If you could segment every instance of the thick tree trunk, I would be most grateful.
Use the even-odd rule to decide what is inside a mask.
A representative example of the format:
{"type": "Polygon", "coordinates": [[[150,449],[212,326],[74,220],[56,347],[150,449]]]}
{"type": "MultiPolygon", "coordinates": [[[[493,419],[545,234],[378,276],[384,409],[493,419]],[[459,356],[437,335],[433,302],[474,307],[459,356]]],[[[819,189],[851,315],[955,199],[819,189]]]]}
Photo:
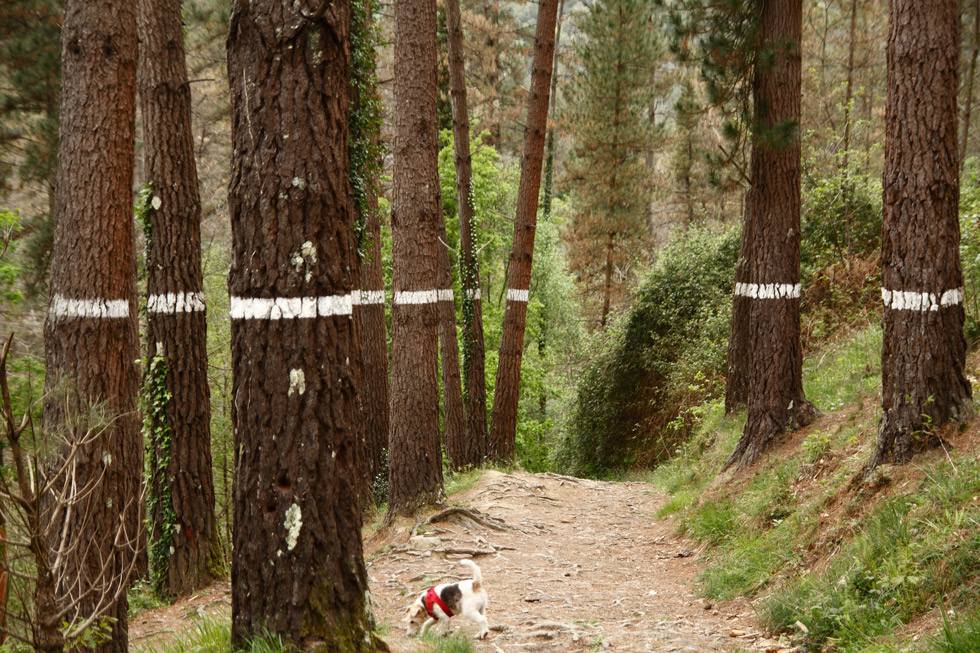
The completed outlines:
{"type": "Polygon", "coordinates": [[[509,262],[507,297],[488,445],[489,459],[498,462],[512,462],[515,455],[516,426],[520,389],[521,363],[523,350],[536,221],[551,79],[558,0],[539,0],[535,41],[521,169],[513,244],[509,262]]]}
{"type": "Polygon", "coordinates": [[[100,435],[80,448],[73,480],[78,488],[92,487],[91,494],[78,498],[65,522],[66,542],[76,547],[57,571],[58,603],[76,615],[92,615],[100,604],[109,604],[102,614],[112,619],[109,641],[95,648],[102,651],[126,651],[128,647],[127,602],[125,594],[142,524],[140,493],[142,454],[135,402],[139,380],[135,360],[139,358],[132,203],[137,48],[135,3],[107,0],[71,0],[66,4],[62,42],[63,79],[56,220],[51,271],[51,301],[45,326],[46,388],[44,407],[45,432],[77,440],[86,436],[86,427],[103,429],[100,435]],[[102,426],[85,422],[86,408],[97,403],[103,404],[108,421],[102,426]]]}
{"type": "Polygon", "coordinates": [[[234,256],[230,273],[235,451],[232,637],[236,646],[267,629],[302,650],[375,651],[388,648],[374,636],[360,532],[361,512],[354,374],[358,352],[351,313],[355,293],[359,298],[348,148],[349,104],[348,3],[328,5],[315,1],[284,4],[271,0],[234,0],[228,42],[228,66],[231,89],[233,154],[229,198],[234,256]]]}
{"type": "Polygon", "coordinates": [[[963,120],[959,165],[961,170],[966,159],[969,133],[970,128],[975,81],[978,58],[980,54],[980,0],[975,0],[974,5],[974,15],[970,62],[967,84],[967,89],[963,120]]]}
{"type": "Polygon", "coordinates": [[[146,177],[153,189],[147,238],[147,360],[163,357],[166,388],[171,396],[158,422],[149,414],[151,441],[146,444],[151,458],[149,515],[152,571],[157,589],[171,596],[185,595],[210,583],[221,564],[215,516],[210,444],[210,398],[207,375],[207,348],[200,233],[201,208],[191,126],[191,98],[184,54],[180,0],[139,0],[140,67],[138,72],[146,177]]]}
{"type": "Polygon", "coordinates": [[[438,254],[439,188],[437,181],[436,0],[401,0],[395,4],[395,128],[392,218],[394,303],[392,313],[391,429],[389,439],[389,497],[387,519],[415,512],[418,508],[444,501],[438,410],[437,361],[438,294],[437,287],[438,254]]]}
{"type": "Polygon", "coordinates": [[[884,461],[902,462],[937,441],[931,428],[971,413],[971,387],[964,374],[966,344],[964,336],[963,279],[959,256],[957,122],[957,96],[959,17],[957,0],[923,3],[912,0],[892,0],[887,48],[888,88],[886,111],[885,166],[883,179],[882,280],[884,341],[882,359],[883,413],[869,471],[884,461]]]}
{"type": "Polygon", "coordinates": [[[487,432],[485,354],[478,256],[475,245],[476,236],[475,211],[472,194],[472,168],[462,29],[459,0],[446,0],[451,103],[452,107],[458,215],[460,232],[463,329],[463,372],[465,379],[464,393],[467,427],[467,436],[460,449],[449,453],[452,464],[457,468],[480,465],[485,455],[487,432]]]}
{"type": "Polygon", "coordinates": [[[809,423],[815,416],[815,408],[805,400],[802,385],[802,353],[800,339],[800,206],[801,152],[798,132],[801,106],[801,55],[802,9],[801,0],[764,0],[762,4],[760,43],[762,48],[775,54],[777,62],[770,68],[757,67],[753,87],[756,123],[760,132],[755,135],[750,174],[752,189],[747,199],[746,222],[750,237],[747,264],[748,282],[736,286],[736,295],[749,299],[748,338],[748,417],[743,435],[724,467],[746,468],[787,431],[809,423]],[[793,126],[792,134],[786,135],[787,122],[793,126]]]}

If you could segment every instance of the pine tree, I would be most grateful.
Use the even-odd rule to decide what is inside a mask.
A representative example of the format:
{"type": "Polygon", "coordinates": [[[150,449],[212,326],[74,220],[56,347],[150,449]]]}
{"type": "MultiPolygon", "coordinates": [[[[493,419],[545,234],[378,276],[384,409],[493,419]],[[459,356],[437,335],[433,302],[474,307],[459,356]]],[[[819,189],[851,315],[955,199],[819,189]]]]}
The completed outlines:
{"type": "Polygon", "coordinates": [[[513,462],[516,448],[516,433],[522,360],[531,277],[538,203],[546,132],[557,18],[558,0],[539,0],[535,36],[535,53],[533,58],[523,153],[512,249],[509,262],[507,299],[500,345],[494,398],[487,444],[488,458],[496,462],[513,462]]]}
{"type": "Polygon", "coordinates": [[[73,546],[56,570],[59,607],[66,611],[63,623],[94,616],[109,618],[108,640],[91,648],[98,651],[123,653],[128,649],[127,592],[142,523],[140,492],[142,453],[135,403],[139,378],[135,363],[138,356],[135,243],[131,199],[135,137],[137,42],[136,4],[121,0],[70,0],[66,6],[62,43],[64,80],[59,130],[58,187],[51,278],[51,296],[45,328],[45,396],[43,414],[45,433],[61,433],[79,449],[71,476],[75,494],[64,518],[65,541],[73,546]],[[103,405],[111,421],[97,438],[85,438],[86,429],[71,417],[93,406],[103,405]]]}
{"type": "Polygon", "coordinates": [[[229,282],[231,301],[235,452],[234,505],[235,528],[232,567],[232,637],[235,648],[265,631],[281,636],[288,648],[348,652],[388,650],[374,634],[361,541],[362,476],[356,462],[359,452],[355,376],[360,352],[352,317],[354,299],[360,297],[348,143],[350,120],[349,4],[312,1],[283,4],[274,0],[234,0],[228,39],[228,66],[231,91],[233,153],[229,195],[233,248],[229,282]]]}
{"type": "Polygon", "coordinates": [[[591,291],[601,284],[602,306],[599,324],[605,326],[611,307],[615,284],[621,294],[627,275],[613,276],[614,267],[629,271],[633,263],[644,258],[649,234],[646,220],[651,194],[650,175],[645,158],[659,134],[649,120],[648,110],[654,96],[650,76],[662,53],[661,44],[650,24],[651,4],[644,0],[600,0],[591,6],[579,25],[583,39],[577,50],[580,66],[574,75],[569,94],[575,101],[570,110],[570,129],[575,143],[571,160],[567,165],[577,197],[577,212],[571,228],[570,247],[571,268],[591,291]]]}
{"type": "Polygon", "coordinates": [[[876,446],[868,466],[869,471],[885,461],[905,462],[916,452],[938,441],[931,427],[972,414],[971,384],[965,374],[966,342],[964,337],[963,276],[959,253],[960,230],[958,216],[959,185],[957,115],[959,11],[956,0],[922,3],[909,0],[890,0],[891,17],[887,47],[888,83],[884,176],[883,181],[884,215],[882,246],[882,295],[884,300],[882,370],[882,412],[876,446]]]}

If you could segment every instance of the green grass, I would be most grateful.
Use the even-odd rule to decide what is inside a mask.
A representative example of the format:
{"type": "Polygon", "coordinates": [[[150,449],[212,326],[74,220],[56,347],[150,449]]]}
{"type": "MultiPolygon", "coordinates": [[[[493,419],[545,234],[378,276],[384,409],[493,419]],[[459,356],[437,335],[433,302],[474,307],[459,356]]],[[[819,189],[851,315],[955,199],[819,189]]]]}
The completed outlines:
{"type": "Polygon", "coordinates": [[[980,613],[969,614],[956,621],[951,621],[944,609],[942,612],[943,628],[938,636],[930,638],[927,643],[929,653],[975,653],[980,650],[980,613]]]}
{"type": "MultiPolygon", "coordinates": [[[[189,632],[172,640],[162,647],[155,646],[151,648],[141,647],[137,650],[147,653],[222,653],[232,650],[231,635],[231,623],[229,619],[207,616],[195,620],[195,627],[189,632]]],[[[292,653],[295,649],[284,644],[278,636],[267,636],[251,640],[238,650],[250,653],[292,653]]]]}
{"type": "Polygon", "coordinates": [[[804,360],[803,375],[805,396],[823,412],[833,412],[852,406],[865,397],[875,395],[880,387],[882,335],[881,326],[873,325],[825,351],[804,360]]]}
{"type": "Polygon", "coordinates": [[[153,589],[149,582],[142,580],[138,580],[128,591],[128,615],[130,619],[134,618],[138,614],[146,610],[154,609],[170,605],[169,601],[159,596],[153,589]]]}
{"type": "MultiPolygon", "coordinates": [[[[673,515],[686,535],[706,545],[709,564],[699,578],[699,591],[709,598],[723,600],[739,596],[764,596],[756,602],[760,623],[772,632],[790,634],[810,651],[877,653],[914,650],[929,653],[980,651],[980,548],[980,461],[969,455],[928,456],[911,463],[914,476],[923,480],[894,487],[885,501],[875,490],[849,485],[868,457],[879,415],[859,407],[876,403],[880,388],[881,328],[872,325],[804,361],[804,381],[807,397],[826,413],[838,413],[809,430],[798,452],[758,468],[748,479],[740,475],[737,490],[711,485],[742,432],[745,414],[727,419],[718,400],[704,405],[700,428],[671,461],[649,474],[649,479],[672,496],[659,515],[673,515]],[[936,636],[913,646],[898,629],[943,604],[968,615],[950,620],[936,636]],[[797,620],[809,630],[804,638],[795,627],[797,620]],[[829,514],[840,516],[828,524],[829,514]]],[[[881,471],[887,485],[894,474],[887,466],[881,471]]]]}
{"type": "Polygon", "coordinates": [[[470,639],[464,632],[456,632],[446,638],[430,629],[421,640],[430,644],[434,644],[434,647],[428,649],[428,653],[473,653],[474,649],[470,639]]]}

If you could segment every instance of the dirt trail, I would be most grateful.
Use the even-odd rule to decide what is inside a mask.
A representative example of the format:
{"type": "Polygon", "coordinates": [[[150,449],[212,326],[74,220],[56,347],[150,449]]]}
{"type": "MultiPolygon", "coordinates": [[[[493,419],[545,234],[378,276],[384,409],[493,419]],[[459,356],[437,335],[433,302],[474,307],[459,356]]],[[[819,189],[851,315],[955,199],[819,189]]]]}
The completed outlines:
{"type": "MultiPolygon", "coordinates": [[[[476,651],[645,651],[700,652],[742,650],[776,652],[785,648],[761,635],[753,623],[751,609],[744,600],[712,606],[694,595],[694,579],[701,566],[691,544],[675,534],[673,524],[653,517],[667,498],[647,484],[597,482],[548,474],[506,474],[488,471],[474,487],[453,497],[453,502],[500,520],[504,530],[492,529],[458,515],[430,526],[410,541],[407,533],[376,552],[368,548],[368,567],[378,620],[389,627],[386,639],[394,652],[425,651],[428,645],[406,638],[400,621],[406,608],[421,591],[434,584],[470,577],[468,570],[455,561],[472,556],[481,567],[489,596],[490,638],[476,644],[476,651]]],[[[475,634],[476,627],[464,618],[455,618],[451,627],[475,634]]]]}
{"type": "MultiPolygon", "coordinates": [[[[475,487],[452,496],[452,504],[474,510],[496,529],[457,515],[419,529],[413,539],[406,528],[395,535],[368,537],[365,552],[377,619],[394,653],[426,651],[432,646],[405,636],[401,620],[407,606],[424,590],[437,583],[468,578],[470,572],[456,561],[470,556],[481,566],[489,597],[490,636],[474,646],[479,653],[513,653],[525,651],[593,651],[656,652],[785,651],[789,648],[762,636],[754,625],[751,607],[743,600],[712,605],[694,595],[696,577],[702,566],[692,544],[676,535],[673,522],[653,518],[667,497],[648,484],[599,482],[547,474],[485,472],[475,487]]],[[[144,612],[131,623],[131,640],[151,651],[162,641],[193,626],[193,616],[211,613],[230,617],[230,585],[222,583],[168,608],[144,612]]],[[[452,620],[452,629],[475,634],[476,626],[461,616],[452,620]]]]}

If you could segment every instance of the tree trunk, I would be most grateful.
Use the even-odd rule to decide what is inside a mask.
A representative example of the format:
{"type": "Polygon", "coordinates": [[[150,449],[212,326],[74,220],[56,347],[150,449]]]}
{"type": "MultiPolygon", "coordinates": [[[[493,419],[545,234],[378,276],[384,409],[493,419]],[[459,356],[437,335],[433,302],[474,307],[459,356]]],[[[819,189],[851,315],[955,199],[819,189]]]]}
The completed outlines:
{"type": "Polygon", "coordinates": [[[977,64],[980,53],[980,0],[976,0],[974,4],[974,16],[969,75],[967,82],[967,95],[964,110],[962,133],[962,144],[960,150],[959,166],[961,171],[966,158],[973,100],[973,95],[977,64]]]}
{"type": "Polygon", "coordinates": [[[964,336],[963,277],[959,258],[957,123],[959,16],[957,0],[922,3],[911,0],[891,0],[887,48],[888,84],[886,111],[885,166],[883,181],[884,217],[882,232],[882,293],[885,306],[883,322],[882,389],[883,413],[868,472],[884,461],[902,462],[937,441],[932,428],[971,413],[971,387],[964,374],[966,345],[964,336]]]}
{"type": "Polygon", "coordinates": [[[352,317],[354,293],[359,297],[348,147],[349,111],[348,4],[313,1],[284,4],[271,0],[234,0],[230,21],[227,63],[231,88],[233,156],[229,194],[233,247],[229,284],[231,299],[233,388],[232,421],[235,435],[234,540],[232,567],[232,636],[235,647],[267,630],[302,650],[378,651],[388,648],[374,636],[360,531],[361,511],[354,375],[357,353],[352,317]]]}
{"type": "Polygon", "coordinates": [[[560,40],[564,12],[565,0],[560,0],[557,18],[550,96],[550,115],[545,147],[544,189],[542,201],[543,216],[547,219],[551,217],[553,194],[554,161],[555,139],[555,126],[557,118],[557,89],[560,40]]]}
{"type": "Polygon", "coordinates": [[[745,196],[739,254],[735,268],[735,287],[730,324],[730,334],[727,352],[725,404],[725,414],[731,416],[746,405],[748,398],[749,322],[752,301],[749,296],[741,291],[749,283],[749,261],[753,247],[754,221],[748,218],[755,213],[749,208],[754,206],[754,199],[757,189],[750,187],[745,196]]]}
{"type": "MultiPolygon", "coordinates": [[[[365,479],[369,488],[373,489],[379,481],[387,479],[386,454],[390,424],[389,407],[388,347],[387,343],[381,226],[377,188],[370,176],[378,174],[380,165],[375,161],[363,161],[361,169],[357,173],[364,192],[365,214],[357,217],[364,222],[365,231],[361,247],[364,252],[360,262],[360,278],[362,290],[360,300],[354,307],[355,319],[361,335],[362,361],[362,393],[360,399],[363,444],[361,454],[365,468],[365,479]]],[[[352,83],[352,102],[355,109],[360,107],[369,112],[368,102],[380,102],[373,62],[374,52],[372,48],[372,66],[370,71],[361,71],[361,75],[368,76],[370,86],[366,88],[362,84],[352,83]]],[[[374,6],[373,0],[362,0],[352,6],[352,11],[360,14],[352,17],[352,29],[357,29],[362,40],[372,30],[374,6]]],[[[358,120],[359,127],[369,130],[380,130],[380,124],[372,124],[381,116],[371,115],[369,120],[358,120]]],[[[372,148],[376,146],[380,133],[365,133],[364,144],[371,143],[372,148]]],[[[370,497],[376,500],[383,497],[370,497]]]]}
{"type": "Polygon", "coordinates": [[[147,180],[152,184],[153,196],[147,218],[147,361],[162,356],[165,388],[171,396],[164,409],[147,414],[151,442],[147,443],[150,459],[149,515],[152,570],[156,588],[170,596],[186,595],[210,583],[221,564],[215,517],[210,444],[210,398],[207,375],[207,347],[200,236],[201,208],[191,126],[191,99],[184,54],[180,0],[139,0],[140,62],[138,76],[147,180]]]}
{"type": "Polygon", "coordinates": [[[465,379],[464,394],[467,425],[467,437],[461,450],[450,453],[451,463],[459,468],[479,465],[485,456],[487,431],[485,353],[478,258],[475,245],[476,236],[475,211],[472,194],[472,168],[462,29],[459,0],[446,0],[451,102],[452,106],[458,214],[460,234],[463,329],[463,371],[465,379]]]}
{"type": "Polygon", "coordinates": [[[386,519],[414,512],[421,507],[443,502],[441,450],[438,417],[437,351],[438,301],[437,283],[438,255],[439,186],[437,182],[436,0],[401,0],[395,4],[395,127],[392,216],[393,270],[391,425],[389,440],[389,499],[386,519]]]}
{"type": "Polygon", "coordinates": [[[135,253],[131,193],[133,178],[137,45],[135,4],[108,0],[70,0],[65,6],[62,47],[63,76],[56,222],[51,270],[51,300],[45,325],[46,383],[44,418],[45,431],[79,441],[90,427],[103,431],[95,440],[83,445],[76,460],[76,488],[94,487],[91,493],[77,499],[65,525],[68,541],[77,546],[58,571],[58,602],[75,616],[97,613],[100,603],[109,603],[102,615],[113,619],[108,641],[95,648],[102,651],[126,651],[128,647],[127,600],[125,594],[142,524],[140,493],[142,453],[135,403],[139,380],[135,362],[139,355],[136,310],[135,253]],[[81,419],[96,402],[104,406],[109,421],[100,426],[81,419]]]}
{"type": "Polygon", "coordinates": [[[615,232],[611,231],[607,233],[606,252],[605,273],[603,297],[603,302],[600,321],[600,327],[605,329],[610,308],[611,300],[613,259],[615,239],[615,232]]]}
{"type": "Polygon", "coordinates": [[[456,317],[451,268],[444,214],[440,197],[439,206],[439,241],[436,245],[438,249],[439,338],[442,367],[442,376],[445,440],[446,453],[453,468],[460,469],[465,466],[455,461],[465,459],[468,447],[466,421],[464,413],[458,346],[455,317],[456,317]]]}
{"type": "Polygon", "coordinates": [[[373,194],[369,201],[372,208],[368,213],[366,224],[366,249],[361,268],[361,283],[363,290],[355,312],[359,321],[362,341],[363,377],[362,415],[364,422],[364,440],[363,453],[369,485],[387,476],[386,454],[390,424],[389,415],[389,390],[387,333],[381,245],[381,227],[377,196],[373,194]]]}
{"type": "Polygon", "coordinates": [[[844,209],[844,223],[846,250],[848,255],[853,254],[853,243],[851,221],[851,198],[852,192],[850,180],[850,169],[849,165],[851,134],[851,122],[853,95],[854,62],[856,35],[857,7],[857,0],[852,0],[850,20],[850,35],[848,49],[848,55],[847,72],[845,88],[843,154],[841,169],[843,177],[844,209]]]}
{"type": "Polygon", "coordinates": [[[801,160],[799,129],[801,103],[801,58],[802,0],[764,0],[762,4],[760,42],[762,49],[775,53],[775,64],[770,68],[757,67],[753,84],[755,121],[760,131],[754,135],[750,176],[752,190],[748,195],[746,220],[750,241],[747,263],[748,282],[736,287],[736,295],[746,296],[750,302],[748,324],[748,417],[743,436],[725,465],[745,469],[787,431],[809,423],[815,416],[815,408],[805,400],[802,385],[802,353],[800,339],[800,206],[801,160]]]}
{"type": "Polygon", "coordinates": [[[520,378],[538,201],[549,98],[558,0],[539,0],[536,32],[521,169],[513,244],[509,262],[508,287],[488,445],[488,457],[495,462],[511,462],[515,455],[516,424],[520,390],[520,378]]]}

